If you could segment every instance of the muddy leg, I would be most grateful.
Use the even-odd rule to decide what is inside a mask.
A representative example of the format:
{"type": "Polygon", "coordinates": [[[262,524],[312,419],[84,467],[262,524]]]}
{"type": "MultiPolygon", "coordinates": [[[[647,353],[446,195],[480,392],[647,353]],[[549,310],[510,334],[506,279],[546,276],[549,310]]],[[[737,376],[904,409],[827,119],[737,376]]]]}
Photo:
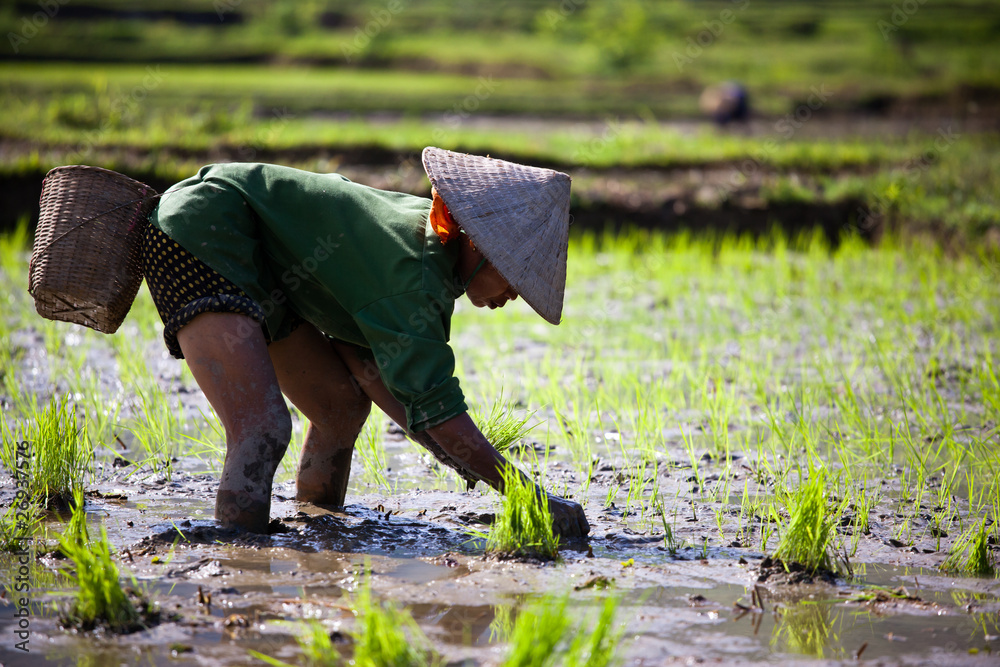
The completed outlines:
{"type": "Polygon", "coordinates": [[[216,502],[215,517],[225,525],[234,525],[256,532],[265,532],[268,524],[273,476],[287,447],[291,433],[291,419],[281,394],[263,334],[258,324],[246,316],[228,313],[204,313],[195,318],[178,332],[178,341],[193,375],[225,427],[227,451],[216,502]]]}
{"type": "Polygon", "coordinates": [[[311,325],[305,324],[297,328],[289,337],[270,346],[269,351],[282,390],[288,398],[310,421],[298,468],[296,498],[301,501],[340,506],[344,505],[354,444],[370,411],[371,401],[351,382],[351,374],[327,338],[311,325]]]}

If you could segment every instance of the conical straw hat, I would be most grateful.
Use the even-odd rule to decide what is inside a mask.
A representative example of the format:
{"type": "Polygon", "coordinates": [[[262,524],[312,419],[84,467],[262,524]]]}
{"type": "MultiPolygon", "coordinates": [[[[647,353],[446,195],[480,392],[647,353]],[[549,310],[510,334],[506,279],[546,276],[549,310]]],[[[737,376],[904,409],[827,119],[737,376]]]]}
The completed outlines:
{"type": "Polygon", "coordinates": [[[558,324],[561,317],[565,289],[571,179],[567,174],[548,169],[526,166],[496,159],[453,152],[428,146],[422,153],[423,165],[432,185],[443,199],[455,221],[500,274],[537,313],[552,324],[558,324]]]}

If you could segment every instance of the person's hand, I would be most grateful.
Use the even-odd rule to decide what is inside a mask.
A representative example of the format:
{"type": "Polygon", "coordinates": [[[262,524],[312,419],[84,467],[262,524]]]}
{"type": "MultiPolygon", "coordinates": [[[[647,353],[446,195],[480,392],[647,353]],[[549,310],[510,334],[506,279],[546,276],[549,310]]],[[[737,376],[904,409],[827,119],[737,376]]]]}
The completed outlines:
{"type": "Polygon", "coordinates": [[[584,537],[589,533],[590,528],[582,506],[578,503],[547,493],[548,505],[552,518],[554,531],[562,537],[584,537]]]}

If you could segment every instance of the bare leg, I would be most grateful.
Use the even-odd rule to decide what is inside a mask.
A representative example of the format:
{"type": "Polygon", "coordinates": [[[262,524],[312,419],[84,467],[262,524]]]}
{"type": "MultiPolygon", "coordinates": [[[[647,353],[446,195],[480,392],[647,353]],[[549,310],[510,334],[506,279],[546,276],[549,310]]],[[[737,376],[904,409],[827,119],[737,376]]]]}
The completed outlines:
{"type": "Polygon", "coordinates": [[[194,377],[225,427],[227,450],[216,502],[215,517],[226,525],[235,525],[256,532],[264,532],[268,526],[273,476],[290,440],[291,419],[281,393],[260,326],[249,317],[231,313],[204,313],[195,318],[178,332],[178,341],[194,377]]]}
{"type": "Polygon", "coordinates": [[[340,506],[344,504],[354,446],[371,408],[371,401],[351,380],[351,374],[329,340],[310,324],[302,324],[287,338],[272,344],[269,350],[281,389],[291,402],[308,418],[310,423],[300,459],[297,477],[296,499],[314,503],[340,506]]]}

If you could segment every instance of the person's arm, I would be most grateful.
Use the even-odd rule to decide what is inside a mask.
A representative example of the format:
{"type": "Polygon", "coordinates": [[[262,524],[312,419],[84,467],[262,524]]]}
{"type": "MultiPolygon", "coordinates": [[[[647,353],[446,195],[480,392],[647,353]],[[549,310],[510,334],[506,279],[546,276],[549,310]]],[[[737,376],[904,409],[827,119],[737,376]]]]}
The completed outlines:
{"type": "MultiPolygon", "coordinates": [[[[469,482],[482,481],[503,493],[503,469],[510,464],[504,456],[493,447],[479,429],[467,412],[420,432],[411,432],[406,428],[406,409],[386,388],[372,362],[360,358],[351,346],[332,340],[333,345],[356,378],[366,378],[358,383],[372,401],[396,423],[406,430],[408,436],[432,452],[438,459],[454,468],[469,482]]],[[[542,488],[518,471],[542,493],[546,493],[556,532],[567,537],[584,536],[589,533],[589,525],[582,508],[579,504],[545,492],[542,488]]]]}
{"type": "Polygon", "coordinates": [[[546,492],[526,475],[511,464],[489,443],[467,412],[425,430],[450,458],[503,494],[503,470],[508,466],[533,486],[538,494],[546,494],[555,532],[566,537],[583,537],[589,533],[589,525],[581,505],[577,503],[546,492]]]}

